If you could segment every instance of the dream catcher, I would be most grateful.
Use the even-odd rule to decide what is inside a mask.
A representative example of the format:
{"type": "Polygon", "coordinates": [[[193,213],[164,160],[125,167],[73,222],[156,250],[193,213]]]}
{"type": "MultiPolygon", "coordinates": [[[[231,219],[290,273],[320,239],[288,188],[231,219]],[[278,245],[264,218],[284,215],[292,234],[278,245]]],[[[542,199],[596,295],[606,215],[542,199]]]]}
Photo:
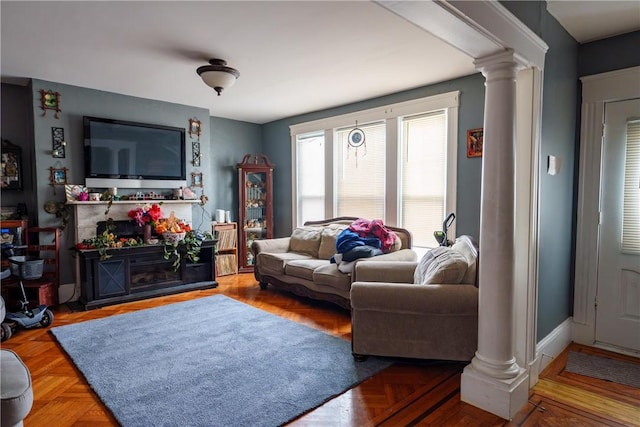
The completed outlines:
{"type": "Polygon", "coordinates": [[[355,149],[356,169],[358,166],[358,150],[360,147],[364,147],[364,155],[366,155],[366,139],[364,131],[358,127],[357,120],[355,127],[349,133],[347,139],[348,144],[347,159],[349,156],[349,152],[351,148],[355,149]]]}

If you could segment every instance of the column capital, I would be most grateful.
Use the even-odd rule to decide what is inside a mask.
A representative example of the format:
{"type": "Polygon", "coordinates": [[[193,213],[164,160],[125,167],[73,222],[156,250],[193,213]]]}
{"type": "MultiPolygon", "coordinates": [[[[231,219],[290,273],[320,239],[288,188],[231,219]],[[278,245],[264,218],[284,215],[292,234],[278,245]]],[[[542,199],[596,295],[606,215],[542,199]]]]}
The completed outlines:
{"type": "Polygon", "coordinates": [[[516,72],[527,67],[527,61],[520,55],[511,49],[507,49],[504,51],[473,60],[476,70],[480,71],[486,78],[492,72],[500,70],[512,72],[514,77],[516,72]]]}

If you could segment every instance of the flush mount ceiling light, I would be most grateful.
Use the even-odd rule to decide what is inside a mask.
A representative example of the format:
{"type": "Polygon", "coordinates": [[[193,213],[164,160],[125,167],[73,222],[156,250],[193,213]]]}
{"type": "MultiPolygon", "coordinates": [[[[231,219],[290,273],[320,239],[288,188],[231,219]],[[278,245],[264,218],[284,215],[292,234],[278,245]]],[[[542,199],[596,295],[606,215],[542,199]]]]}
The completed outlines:
{"type": "Polygon", "coordinates": [[[202,66],[197,69],[197,72],[206,84],[211,87],[220,95],[223,90],[233,85],[240,74],[236,69],[226,66],[227,62],[225,60],[217,59],[209,59],[209,65],[202,66]]]}

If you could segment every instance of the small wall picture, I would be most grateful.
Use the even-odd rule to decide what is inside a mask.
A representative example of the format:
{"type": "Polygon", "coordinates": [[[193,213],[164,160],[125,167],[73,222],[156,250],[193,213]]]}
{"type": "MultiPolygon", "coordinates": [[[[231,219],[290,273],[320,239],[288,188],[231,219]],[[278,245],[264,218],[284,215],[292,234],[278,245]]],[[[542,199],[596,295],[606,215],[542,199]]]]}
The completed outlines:
{"type": "Polygon", "coordinates": [[[57,158],[65,158],[65,151],[66,143],[64,139],[64,129],[60,127],[52,127],[52,157],[57,158]]]}
{"type": "Polygon", "coordinates": [[[60,93],[50,90],[46,91],[44,90],[40,90],[41,97],[40,101],[41,105],[43,112],[42,116],[46,115],[47,110],[54,110],[55,114],[54,116],[56,119],[59,118],[59,113],[61,112],[60,105],[60,93]]]}
{"type": "Polygon", "coordinates": [[[50,167],[50,185],[67,185],[67,174],[68,168],[56,168],[50,167]]]}
{"type": "Polygon", "coordinates": [[[201,130],[201,122],[196,118],[193,118],[189,119],[189,136],[192,138],[197,137],[198,142],[200,140],[201,130]]]}
{"type": "Polygon", "coordinates": [[[476,129],[472,129],[467,131],[467,158],[482,157],[483,145],[483,128],[478,128],[476,129]]]}
{"type": "Polygon", "coordinates": [[[201,173],[195,173],[195,172],[191,174],[192,178],[192,187],[203,187],[203,174],[201,173]]]}

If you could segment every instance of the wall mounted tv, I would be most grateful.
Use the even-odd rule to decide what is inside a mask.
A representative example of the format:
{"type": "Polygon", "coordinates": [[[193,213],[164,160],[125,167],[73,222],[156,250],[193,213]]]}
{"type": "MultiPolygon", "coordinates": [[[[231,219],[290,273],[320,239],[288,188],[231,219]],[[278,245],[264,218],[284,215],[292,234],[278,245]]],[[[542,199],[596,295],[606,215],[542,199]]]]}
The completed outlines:
{"type": "Polygon", "coordinates": [[[84,137],[85,184],[89,187],[154,188],[177,188],[186,186],[186,170],[185,129],[160,125],[139,123],[85,116],[83,119],[84,137]]]}

